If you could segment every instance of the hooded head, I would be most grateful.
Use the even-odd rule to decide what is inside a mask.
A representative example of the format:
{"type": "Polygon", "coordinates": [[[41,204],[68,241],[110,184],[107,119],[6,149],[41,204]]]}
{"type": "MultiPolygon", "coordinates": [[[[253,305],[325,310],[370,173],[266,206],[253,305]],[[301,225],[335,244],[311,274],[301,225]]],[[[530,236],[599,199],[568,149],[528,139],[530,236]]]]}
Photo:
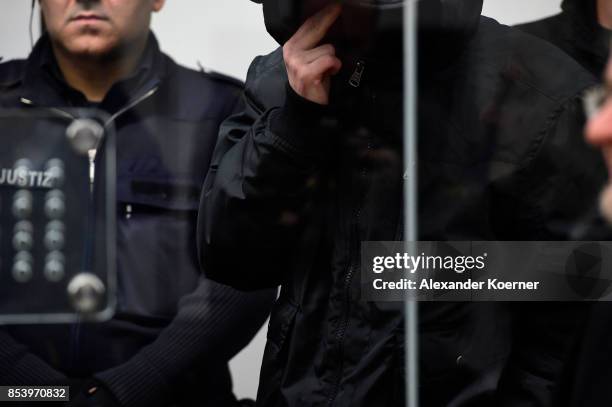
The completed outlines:
{"type": "Polygon", "coordinates": [[[403,0],[398,0],[257,0],[263,3],[264,16],[267,30],[281,45],[287,41],[306,19],[329,4],[335,2],[344,4],[342,14],[332,29],[329,38],[338,41],[350,39],[360,39],[375,32],[394,31],[401,30],[403,0]]]}
{"type": "MultiPolygon", "coordinates": [[[[402,29],[404,3],[417,0],[252,0],[257,3],[262,3],[267,30],[281,45],[286,42],[306,19],[330,3],[337,2],[343,4],[343,13],[335,25],[330,36],[334,39],[338,40],[371,38],[383,35],[401,35],[402,29]]],[[[475,28],[482,9],[483,0],[418,0],[419,24],[424,27],[450,31],[470,31],[475,28]]]]}
{"type": "Polygon", "coordinates": [[[341,15],[324,41],[334,44],[338,55],[344,62],[362,58],[379,60],[392,58],[397,59],[403,55],[402,43],[404,4],[413,1],[418,3],[418,25],[422,45],[419,49],[432,48],[439,52],[442,45],[449,55],[456,53],[452,48],[459,48],[476,30],[482,9],[483,0],[297,0],[252,0],[263,5],[264,18],[267,30],[279,44],[283,45],[297,30],[306,19],[327,5],[334,2],[342,3],[343,7],[341,15]]]}

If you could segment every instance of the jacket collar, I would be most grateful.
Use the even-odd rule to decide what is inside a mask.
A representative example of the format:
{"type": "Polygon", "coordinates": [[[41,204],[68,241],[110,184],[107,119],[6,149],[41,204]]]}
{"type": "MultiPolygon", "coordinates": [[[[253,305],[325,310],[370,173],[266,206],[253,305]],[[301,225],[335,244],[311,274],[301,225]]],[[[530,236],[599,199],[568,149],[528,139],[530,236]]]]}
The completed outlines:
{"type": "MultiPolygon", "coordinates": [[[[90,105],[82,93],[72,88],[65,82],[54,55],[49,37],[46,35],[40,38],[27,60],[22,79],[23,88],[22,98],[30,101],[34,106],[55,107],[86,107],[90,105]]],[[[150,33],[146,48],[134,72],[124,79],[114,84],[102,102],[98,107],[112,114],[118,111],[153,88],[157,87],[167,74],[167,62],[164,55],[160,50],[158,43],[153,33],[150,33]]]]}

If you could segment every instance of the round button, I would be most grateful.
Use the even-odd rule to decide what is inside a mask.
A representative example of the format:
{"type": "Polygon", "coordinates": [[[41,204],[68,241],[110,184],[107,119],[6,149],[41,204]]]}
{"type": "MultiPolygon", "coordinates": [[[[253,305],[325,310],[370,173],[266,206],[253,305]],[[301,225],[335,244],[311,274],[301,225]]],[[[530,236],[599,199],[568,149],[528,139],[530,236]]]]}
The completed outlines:
{"type": "Polygon", "coordinates": [[[45,277],[52,282],[58,282],[64,278],[65,274],[65,260],[63,255],[59,252],[51,252],[46,258],[44,272],[45,277]]]}
{"type": "Polygon", "coordinates": [[[65,174],[64,169],[64,164],[62,160],[55,158],[50,160],[46,163],[45,170],[46,174],[50,177],[52,187],[56,188],[62,186],[64,181],[65,174]]]}
{"type": "Polygon", "coordinates": [[[44,240],[45,247],[50,251],[55,251],[63,249],[65,242],[65,236],[64,232],[65,228],[63,223],[59,221],[52,221],[47,225],[44,240]]]}
{"type": "Polygon", "coordinates": [[[25,159],[19,159],[15,164],[13,169],[16,182],[16,185],[23,187],[27,187],[29,184],[29,173],[32,167],[32,164],[30,160],[23,158],[25,159]]]}
{"type": "Polygon", "coordinates": [[[25,283],[31,280],[33,275],[32,258],[30,254],[26,252],[20,252],[15,256],[15,260],[13,265],[12,272],[13,277],[17,282],[21,283],[25,283]]]}
{"type": "Polygon", "coordinates": [[[16,251],[24,251],[31,250],[33,245],[33,239],[31,234],[26,232],[20,231],[15,234],[13,238],[13,246],[16,251]]]}
{"type": "Polygon", "coordinates": [[[12,239],[13,246],[16,251],[28,251],[32,249],[34,243],[33,234],[33,227],[30,221],[20,221],[15,225],[14,230],[13,241],[12,239]]]}
{"type": "Polygon", "coordinates": [[[85,272],[77,275],[69,282],[67,290],[69,298],[75,310],[80,313],[91,313],[97,310],[102,302],[106,289],[104,283],[94,274],[85,272]]]}
{"type": "Polygon", "coordinates": [[[19,159],[15,162],[14,169],[16,170],[20,170],[22,169],[28,171],[32,168],[32,161],[26,158],[21,158],[23,159],[19,159]]]}
{"type": "Polygon", "coordinates": [[[66,135],[75,151],[81,155],[87,155],[89,151],[97,148],[104,135],[104,129],[101,124],[91,119],[75,119],[66,130],[66,135]]]}
{"type": "Polygon", "coordinates": [[[31,215],[32,211],[32,195],[30,191],[24,190],[20,190],[14,195],[13,202],[12,211],[14,216],[19,219],[26,219],[31,215]]]}
{"type": "Polygon", "coordinates": [[[46,195],[44,211],[48,218],[53,219],[58,219],[64,216],[65,210],[65,205],[64,194],[59,190],[52,190],[46,195]]]}

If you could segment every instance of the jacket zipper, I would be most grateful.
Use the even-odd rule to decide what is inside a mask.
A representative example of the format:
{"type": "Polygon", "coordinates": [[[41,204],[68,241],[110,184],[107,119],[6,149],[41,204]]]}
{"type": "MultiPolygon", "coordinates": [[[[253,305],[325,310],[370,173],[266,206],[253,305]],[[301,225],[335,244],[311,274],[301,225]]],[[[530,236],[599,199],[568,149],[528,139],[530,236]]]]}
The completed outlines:
{"type": "Polygon", "coordinates": [[[328,399],[328,405],[331,406],[338,394],[342,378],[342,374],[344,361],[343,357],[343,344],[347,329],[350,317],[350,288],[354,274],[355,266],[353,259],[355,240],[354,235],[358,240],[358,222],[360,218],[361,211],[357,210],[355,217],[355,223],[352,228],[353,230],[353,236],[350,237],[350,243],[351,247],[349,255],[351,263],[346,274],[343,288],[345,295],[345,300],[344,307],[345,313],[344,318],[340,327],[336,333],[336,338],[338,342],[340,357],[337,377],[333,390],[328,399]]]}
{"type": "MultiPolygon", "coordinates": [[[[350,288],[355,272],[355,261],[353,257],[359,250],[359,224],[361,217],[361,208],[362,202],[360,202],[353,218],[353,224],[351,228],[352,235],[348,237],[350,238],[349,257],[350,265],[346,274],[343,288],[345,295],[344,309],[345,313],[342,324],[336,333],[336,338],[338,342],[338,351],[340,354],[340,359],[337,378],[334,388],[328,399],[328,405],[332,406],[339,391],[342,378],[342,374],[344,361],[343,356],[343,344],[348,326],[350,317],[350,288]]],[[[362,167],[361,175],[365,178],[367,174],[365,167],[362,167]]],[[[367,149],[371,149],[371,144],[368,143],[367,149]]],[[[365,190],[362,199],[365,198],[365,190]]]]}
{"type": "Polygon", "coordinates": [[[157,86],[151,89],[147,92],[124,107],[114,114],[105,122],[105,126],[109,125],[122,115],[153,95],[157,92],[158,88],[157,86]]]}
{"type": "MultiPolygon", "coordinates": [[[[121,109],[109,118],[104,124],[105,128],[112,123],[119,117],[145,100],[157,92],[158,87],[154,87],[143,95],[121,109]]],[[[95,178],[95,159],[99,144],[95,148],[88,151],[89,167],[89,178],[91,191],[93,192],[93,186],[95,178]]],[[[44,108],[62,117],[72,120],[77,120],[77,117],[65,111],[58,108],[46,107],[44,108]]],[[[71,343],[70,347],[75,349],[75,353],[78,352],[79,346],[79,339],[75,336],[80,336],[79,332],[80,328],[80,319],[73,327],[78,330],[74,333],[75,337],[71,337],[71,343]]],[[[36,107],[36,104],[30,100],[22,97],[20,99],[21,103],[32,107],[36,107]]],[[[90,205],[92,205],[91,199],[93,199],[93,194],[90,199],[90,205]]]]}
{"type": "MultiPolygon", "coordinates": [[[[147,92],[124,107],[111,116],[104,124],[105,129],[107,127],[115,121],[121,116],[156,93],[159,87],[154,87],[147,92]]],[[[89,158],[90,180],[92,187],[95,179],[95,162],[98,150],[100,145],[99,144],[93,149],[89,150],[88,155],[89,158]]],[[[99,143],[102,141],[101,139],[99,143]]]]}
{"type": "MultiPolygon", "coordinates": [[[[124,107],[114,114],[104,123],[104,127],[107,127],[121,116],[156,93],[159,87],[155,87],[150,90],[124,107]]],[[[90,186],[92,189],[95,179],[95,161],[99,145],[99,143],[96,147],[88,151],[89,169],[89,176],[90,186]]],[[[58,115],[71,120],[77,120],[77,117],[65,111],[58,108],[46,107],[46,109],[58,115]]],[[[36,104],[30,100],[22,97],[20,100],[23,104],[36,108],[36,104]]]]}
{"type": "Polygon", "coordinates": [[[365,69],[365,63],[363,60],[359,60],[356,65],[355,69],[354,69],[350,79],[349,80],[349,85],[355,88],[359,88],[361,84],[362,79],[365,69]]]}

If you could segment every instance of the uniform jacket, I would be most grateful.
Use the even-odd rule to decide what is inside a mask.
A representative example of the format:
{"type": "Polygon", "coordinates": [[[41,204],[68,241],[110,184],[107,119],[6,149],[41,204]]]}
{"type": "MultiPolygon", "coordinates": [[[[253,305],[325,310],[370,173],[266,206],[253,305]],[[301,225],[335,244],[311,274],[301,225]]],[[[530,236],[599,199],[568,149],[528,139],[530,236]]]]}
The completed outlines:
{"type": "Polygon", "coordinates": [[[108,323],[50,326],[17,326],[0,333],[0,383],[24,384],[62,383],[67,379],[95,377],[106,385],[123,405],[202,405],[231,405],[233,398],[227,361],[248,343],[267,316],[274,292],[247,295],[202,278],[196,253],[195,224],[201,187],[208,168],[222,120],[240,107],[241,82],[219,75],[194,71],[181,67],[160,51],[153,34],[134,74],[114,85],[100,104],[92,104],[64,82],[56,63],[47,36],[40,40],[27,60],[11,61],[0,65],[0,108],[37,108],[95,107],[109,114],[117,135],[117,194],[118,204],[117,249],[119,295],[116,316],[108,323]]]}

